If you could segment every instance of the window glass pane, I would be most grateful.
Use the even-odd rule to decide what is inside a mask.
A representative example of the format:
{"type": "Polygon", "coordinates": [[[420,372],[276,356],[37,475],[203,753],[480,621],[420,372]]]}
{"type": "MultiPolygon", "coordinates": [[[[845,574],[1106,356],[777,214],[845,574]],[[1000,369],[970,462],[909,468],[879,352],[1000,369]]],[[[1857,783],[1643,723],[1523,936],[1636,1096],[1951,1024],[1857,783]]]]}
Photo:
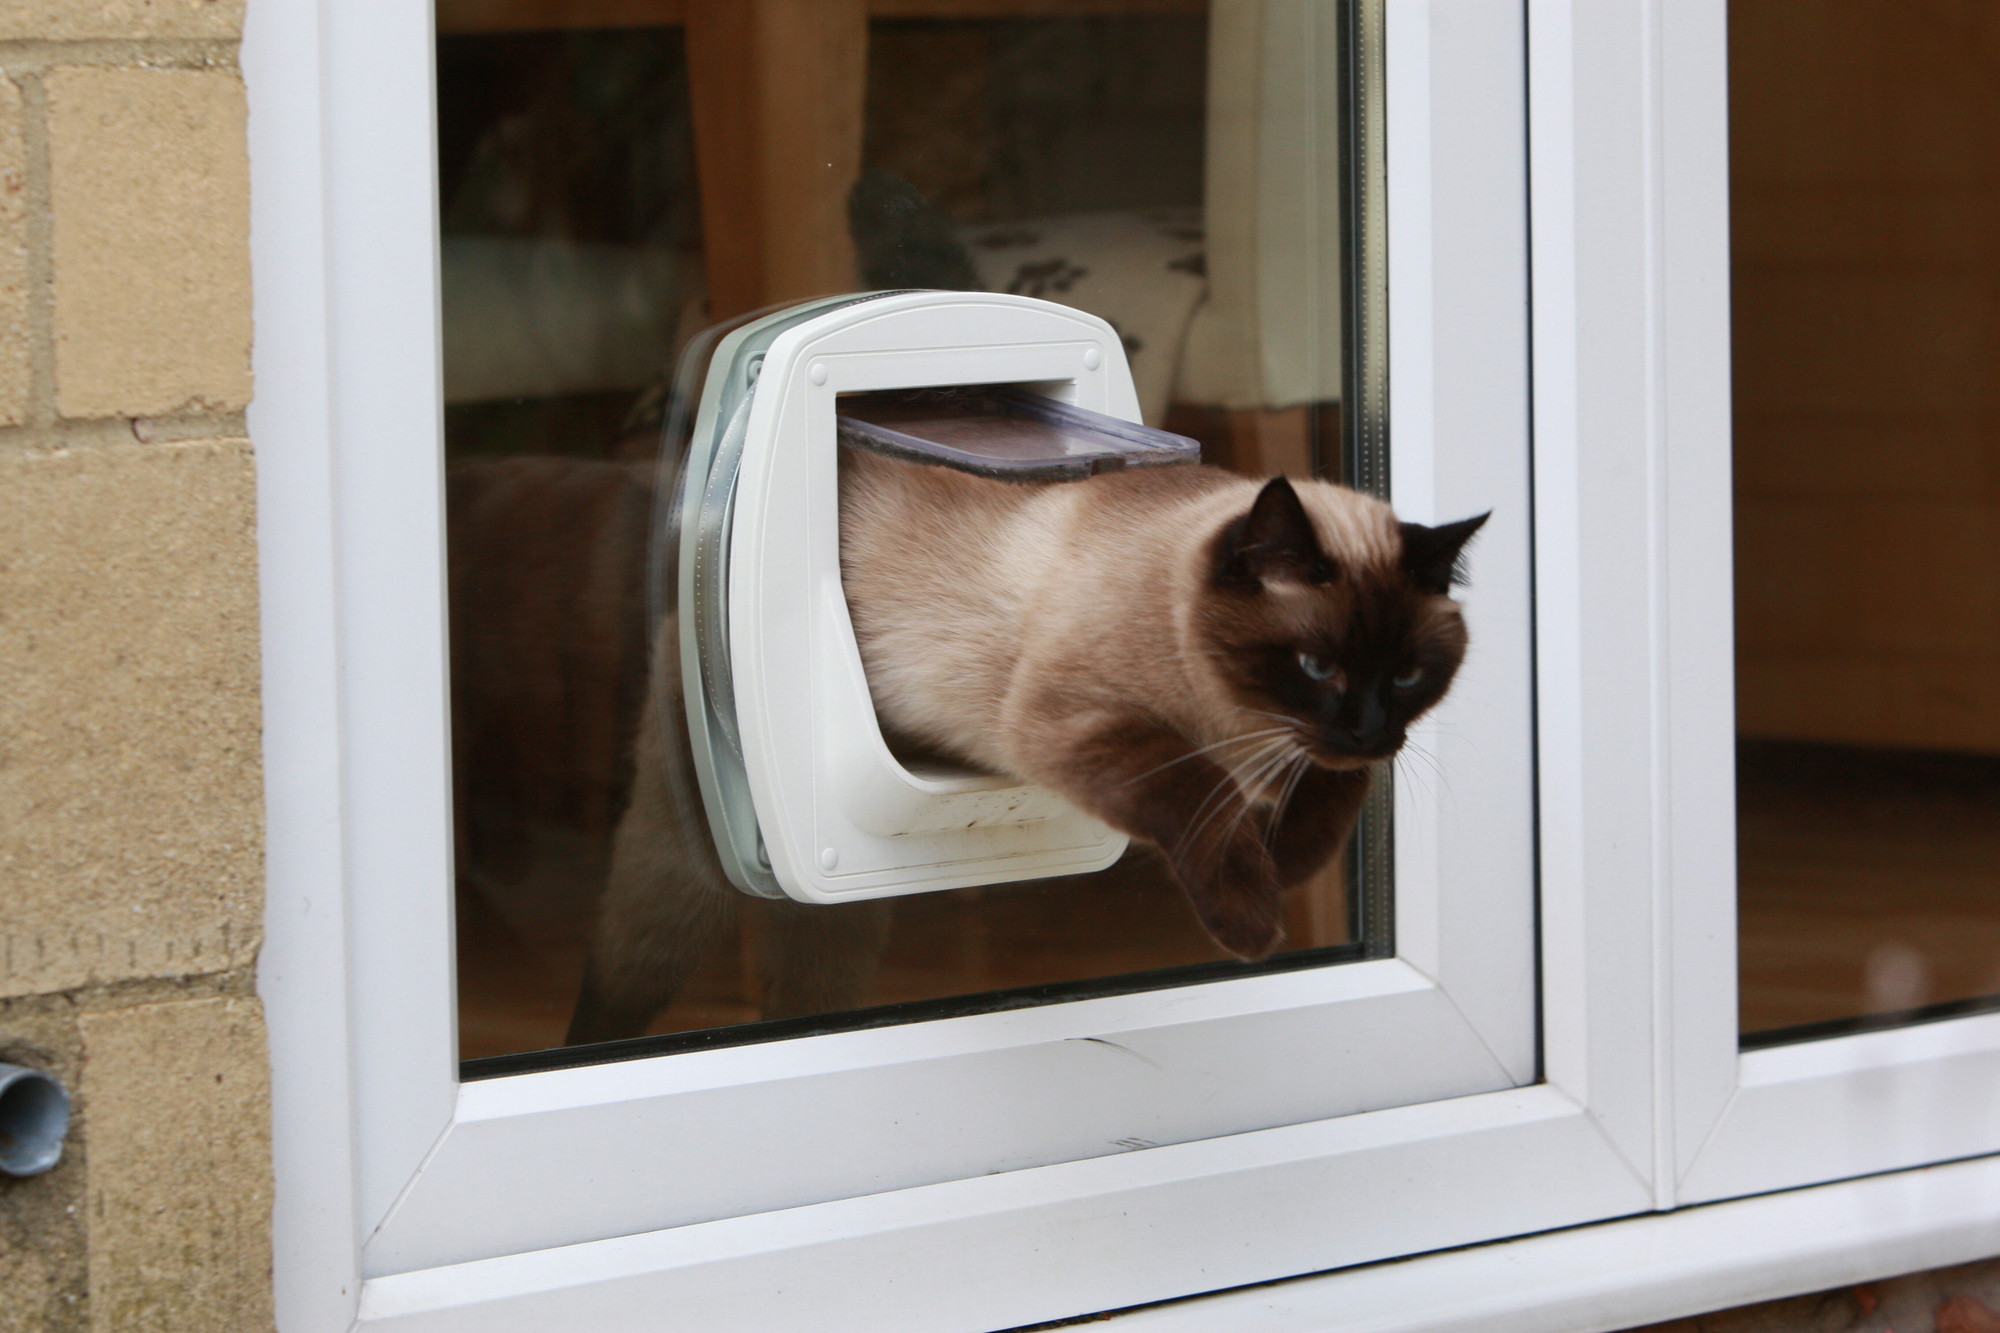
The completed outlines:
{"type": "Polygon", "coordinates": [[[1742,1031],[1758,1043],[1980,1008],[2000,989],[2000,375],[2000,81],[2000,11],[1937,0],[1829,0],[1806,13],[1784,0],[1735,0],[1730,4],[1742,1031]]]}
{"type": "MultiPolygon", "coordinates": [[[[702,380],[675,370],[704,329],[774,306],[841,293],[928,287],[1017,293],[1072,305],[1110,321],[1125,345],[1145,423],[1200,440],[1206,461],[1253,476],[1346,477],[1386,490],[1386,442],[1374,396],[1342,395],[1347,359],[1381,355],[1344,332],[1380,267],[1347,259],[1343,209],[1372,199],[1372,176],[1343,181],[1350,9],[1331,0],[731,0],[725,1],[439,0],[438,76],[461,1051],[470,1060],[644,1034],[739,1040],[1331,962],[1388,952],[1387,766],[1380,766],[1361,834],[1287,893],[1276,956],[1245,964],[1215,942],[1157,852],[1139,845],[1104,872],[824,906],[759,899],[723,884],[689,771],[675,658],[648,648],[673,638],[666,515],[702,380]]],[[[1251,786],[1296,771],[1250,743],[1228,765],[1251,786]]],[[[1218,814],[1263,818],[1232,782],[1216,787],[1218,814]]]]}

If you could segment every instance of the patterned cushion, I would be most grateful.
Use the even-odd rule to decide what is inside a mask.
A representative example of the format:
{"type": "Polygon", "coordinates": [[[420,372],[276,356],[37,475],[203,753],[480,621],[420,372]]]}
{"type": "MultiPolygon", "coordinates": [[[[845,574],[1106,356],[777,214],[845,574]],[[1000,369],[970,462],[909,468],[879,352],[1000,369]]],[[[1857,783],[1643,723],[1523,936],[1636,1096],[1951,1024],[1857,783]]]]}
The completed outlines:
{"type": "Polygon", "coordinates": [[[1189,321],[1207,292],[1200,210],[1191,207],[1063,215],[1016,223],[965,228],[960,232],[984,288],[1062,302],[1106,319],[1121,334],[1130,361],[1145,422],[1158,425],[1167,410],[1189,321]]]}

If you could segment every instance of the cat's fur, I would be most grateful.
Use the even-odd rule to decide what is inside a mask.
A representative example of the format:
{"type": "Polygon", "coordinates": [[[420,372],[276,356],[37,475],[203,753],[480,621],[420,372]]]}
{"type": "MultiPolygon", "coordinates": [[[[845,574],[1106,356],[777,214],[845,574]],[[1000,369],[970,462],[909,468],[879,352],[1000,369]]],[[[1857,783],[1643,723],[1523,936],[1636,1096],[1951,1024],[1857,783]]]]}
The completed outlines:
{"type": "Polygon", "coordinates": [[[457,462],[447,473],[451,694],[458,908],[463,928],[479,923],[513,940],[581,947],[608,866],[610,839],[629,804],[633,736],[647,691],[645,552],[653,499],[651,466],[585,459],[527,456],[457,462]]]}
{"type": "MultiPolygon", "coordinates": [[[[1283,893],[1329,862],[1352,829],[1376,762],[1400,748],[1407,724],[1443,696],[1466,651],[1466,628],[1449,591],[1461,550],[1485,516],[1437,528],[1399,523],[1385,503],[1321,481],[1260,483],[1204,466],[1131,471],[1074,483],[1026,486],[849,452],[842,464],[842,577],[879,717],[893,741],[1051,787],[1113,826],[1161,849],[1210,933],[1231,952],[1254,959],[1278,947],[1283,893]]],[[[636,1035],[728,928],[742,899],[724,883],[691,798],[672,623],[658,637],[631,803],[614,845],[612,874],[570,1042],[636,1035]]],[[[826,908],[773,904],[766,972],[766,1016],[844,1008],[861,1002],[886,920],[878,903],[826,908]]]]}

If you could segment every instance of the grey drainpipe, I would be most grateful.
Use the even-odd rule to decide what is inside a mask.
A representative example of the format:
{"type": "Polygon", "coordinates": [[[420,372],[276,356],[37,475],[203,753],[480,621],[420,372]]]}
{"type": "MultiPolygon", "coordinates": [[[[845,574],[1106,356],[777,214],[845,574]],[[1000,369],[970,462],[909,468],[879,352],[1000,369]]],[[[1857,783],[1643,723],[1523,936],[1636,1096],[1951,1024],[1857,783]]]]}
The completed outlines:
{"type": "Polygon", "coordinates": [[[33,1176],[49,1170],[59,1161],[70,1115],[70,1094],[56,1078],[40,1070],[0,1062],[0,1174],[17,1177],[33,1176]]]}

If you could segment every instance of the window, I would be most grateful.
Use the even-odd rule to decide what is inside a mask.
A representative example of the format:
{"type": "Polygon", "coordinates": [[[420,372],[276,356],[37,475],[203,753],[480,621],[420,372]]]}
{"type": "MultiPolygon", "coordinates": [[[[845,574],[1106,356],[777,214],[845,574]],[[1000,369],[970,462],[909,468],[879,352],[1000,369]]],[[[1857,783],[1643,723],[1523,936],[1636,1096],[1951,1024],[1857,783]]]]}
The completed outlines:
{"type": "Polygon", "coordinates": [[[2000,980],[1999,718],[1990,710],[2000,664],[1992,543],[1996,535],[1989,300],[1995,278],[1983,247],[1950,228],[1988,208],[1996,167],[1988,127],[2000,110],[1984,79],[1987,21],[1928,4],[1893,13],[1846,6],[1821,17],[1808,47],[1793,44],[1781,8],[1751,2],[1732,9],[1732,164],[1736,446],[1742,1029],[1758,1046],[1994,1007],[2000,980]],[[1796,227],[1802,212],[1828,219],[1826,227],[1796,227]]]}
{"type": "Polygon", "coordinates": [[[1981,128],[1991,103],[1972,53],[1989,39],[1982,24],[1927,4],[1886,16],[1867,6],[1838,6],[1817,17],[1807,45],[1792,45],[1773,6],[1748,2],[1729,9],[1734,373],[1736,796],[1740,886],[1736,996],[1711,980],[1706,1049],[1682,1074],[1721,1113],[1699,1152],[1683,1137],[1683,1198],[1704,1199],[1993,1151],[1981,1114],[1994,1092],[1993,945],[1990,739],[1977,696],[1992,673],[1986,563],[1973,554],[1993,526],[1978,459],[1991,453],[1977,293],[1990,280],[1977,249],[1954,244],[1949,219],[1976,215],[1995,161],[1981,128]],[[1962,561],[1968,576],[1952,603],[1857,578],[1859,552],[1900,547],[1905,570],[1926,585],[1962,561]],[[1725,1108],[1724,1004],[1745,1049],[1725,1108]],[[1894,463],[1868,482],[1854,469],[1862,439],[1894,463]],[[1860,1107],[1883,1107],[1881,1136],[1857,1131],[1860,1107]],[[1884,115],[1855,119],[1838,110],[1871,100],[1884,115]],[[1822,218],[1804,231],[1785,217],[1822,218]]]}
{"type": "MultiPolygon", "coordinates": [[[[1156,853],[1136,847],[1112,869],[824,907],[721,890],[696,775],[677,727],[676,655],[648,648],[676,613],[670,513],[707,370],[700,328],[791,301],[848,291],[967,288],[1049,299],[1104,317],[1118,334],[1147,422],[1201,438],[1211,461],[1252,473],[1387,475],[1386,435],[1342,426],[1342,295],[1339,28],[1333,7],[1162,3],[1112,6],[1081,0],[1024,16],[1003,5],[877,16],[836,5],[810,23],[697,8],[642,27],[584,6],[545,5],[539,29],[494,6],[447,6],[437,41],[460,1045],[474,1075],[564,1063],[545,1049],[579,1041],[685,1034],[627,1051],[737,1042],[1250,974],[1203,931],[1156,853]],[[641,744],[642,713],[671,736],[659,754],[641,744]],[[745,87],[771,102],[761,121],[734,100],[745,87]],[[802,62],[816,81],[779,77],[802,62]]],[[[1355,849],[1375,904],[1335,865],[1290,898],[1280,969],[1393,954],[1386,789],[1355,849]]],[[[1271,760],[1269,726],[1255,741],[1217,751],[1235,769],[1271,760]]]]}
{"type": "MultiPolygon", "coordinates": [[[[1039,1004],[698,1048],[460,1079],[455,995],[445,457],[467,414],[452,405],[451,303],[439,365],[437,176],[425,127],[441,43],[420,0],[373,7],[254,6],[243,59],[252,90],[265,627],[271,893],[263,988],[274,1031],[280,1300],[286,1327],[641,1327],[667,1308],[723,1326],[791,1327],[802,1304],[829,1326],[997,1328],[1565,1228],[1512,1253],[1655,1234],[1639,1213],[1811,1185],[1814,1199],[1859,1200],[1839,1179],[1994,1151],[1995,1018],[1978,1016],[1738,1053],[1734,956],[1725,34],[1720,4],[1269,6],[1325,36],[1354,31],[1340,96],[1383,164],[1362,182],[1387,298],[1356,345],[1385,350],[1390,493],[1405,517],[1436,521],[1494,506],[1469,599],[1479,651],[1434,739],[1451,781],[1406,772],[1394,803],[1394,956],[1133,988],[1039,1004]],[[1888,1098],[1936,1111],[1861,1134],[1854,1111],[1888,1098]]],[[[1675,1290],[1749,1296],[1780,1238],[1738,1221],[1755,1199],[1656,1219],[1734,1246],[1675,1290]]],[[[729,280],[840,251],[779,241],[846,233],[824,204],[759,222],[766,244],[729,280]]],[[[952,196],[885,135],[907,104],[849,79],[874,151],[949,217],[952,196]]],[[[1021,217],[1107,203],[1080,147],[1061,194],[1006,196],[1021,217]]],[[[1944,1207],[1896,1256],[1911,1268],[1977,1230],[1944,1207]]],[[[869,32],[869,45],[937,37],[907,5],[869,32]]],[[[670,33],[615,42],[633,69],[670,66],[670,33]]],[[[1554,1290],[1524,1291],[1454,1317],[1473,1328],[1495,1308],[1556,1309],[1554,1290]]],[[[1844,1252],[1799,1243],[1786,1283],[1844,1252]]],[[[999,79],[984,19],[981,56],[934,60],[999,79]]],[[[548,431],[553,388],[507,428],[548,431]]],[[[1975,1167],[1939,1167],[1920,1178],[1939,1191],[1975,1167]]],[[[966,969],[933,995],[994,985],[966,969]]],[[[1193,32],[1184,13],[1128,21],[1193,32]]],[[[1168,78],[1148,114],[1179,115],[1168,78]]],[[[720,1006],[688,1032],[749,1015],[720,1006]]]]}

